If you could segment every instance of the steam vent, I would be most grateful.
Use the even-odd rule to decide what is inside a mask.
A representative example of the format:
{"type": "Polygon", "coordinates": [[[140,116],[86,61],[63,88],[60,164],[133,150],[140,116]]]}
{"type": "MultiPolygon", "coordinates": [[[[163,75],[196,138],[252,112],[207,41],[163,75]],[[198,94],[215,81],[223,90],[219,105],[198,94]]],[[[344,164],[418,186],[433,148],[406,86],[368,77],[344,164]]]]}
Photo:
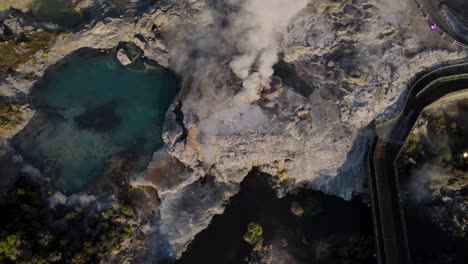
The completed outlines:
{"type": "Polygon", "coordinates": [[[0,263],[223,264],[468,264],[468,3],[463,0],[71,0],[0,0],[0,216],[0,263]]]}

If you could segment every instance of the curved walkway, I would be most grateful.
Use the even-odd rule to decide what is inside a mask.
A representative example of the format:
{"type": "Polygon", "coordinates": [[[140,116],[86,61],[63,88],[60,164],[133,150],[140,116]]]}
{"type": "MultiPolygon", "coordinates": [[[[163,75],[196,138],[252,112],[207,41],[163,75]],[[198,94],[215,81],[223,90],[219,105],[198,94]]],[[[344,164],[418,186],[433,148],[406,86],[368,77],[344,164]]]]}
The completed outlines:
{"type": "Polygon", "coordinates": [[[437,30],[442,36],[448,39],[453,43],[463,48],[468,49],[468,36],[456,31],[443,16],[439,8],[440,2],[437,0],[416,0],[419,8],[421,10],[425,17],[431,25],[436,25],[433,30],[437,30]]]}
{"type": "Polygon", "coordinates": [[[378,264],[411,264],[409,254],[405,223],[400,198],[398,177],[395,168],[396,159],[406,139],[424,108],[450,93],[463,90],[468,88],[468,61],[436,69],[416,79],[411,87],[402,111],[396,118],[375,128],[377,132],[369,156],[370,165],[369,182],[370,186],[376,238],[378,264]]]}

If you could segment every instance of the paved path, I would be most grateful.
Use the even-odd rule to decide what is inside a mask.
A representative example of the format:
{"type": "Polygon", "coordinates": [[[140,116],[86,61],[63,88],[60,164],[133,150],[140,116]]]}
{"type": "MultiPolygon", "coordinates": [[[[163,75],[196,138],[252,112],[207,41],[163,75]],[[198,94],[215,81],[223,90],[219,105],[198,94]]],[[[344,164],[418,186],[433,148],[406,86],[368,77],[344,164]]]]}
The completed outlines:
{"type": "MultiPolygon", "coordinates": [[[[466,8],[466,4],[460,4],[455,0],[442,0],[444,1],[436,0],[416,0],[419,7],[430,24],[435,24],[438,30],[442,35],[461,47],[468,48],[468,36],[462,32],[457,32],[444,17],[440,9],[442,3],[446,4],[451,7],[455,7],[466,8]]],[[[468,7],[467,10],[461,10],[460,12],[461,14],[468,13],[468,7]]],[[[464,26],[468,27],[468,24],[464,26]]]]}
{"type": "Polygon", "coordinates": [[[376,128],[378,130],[383,127],[389,131],[385,136],[376,136],[369,156],[370,162],[370,173],[369,180],[371,192],[373,214],[377,245],[377,256],[380,264],[411,264],[410,259],[404,218],[400,198],[398,177],[395,168],[395,160],[414,124],[425,107],[450,93],[463,90],[468,88],[468,63],[465,63],[442,67],[420,77],[416,80],[411,88],[403,109],[400,115],[394,119],[376,128]]]}

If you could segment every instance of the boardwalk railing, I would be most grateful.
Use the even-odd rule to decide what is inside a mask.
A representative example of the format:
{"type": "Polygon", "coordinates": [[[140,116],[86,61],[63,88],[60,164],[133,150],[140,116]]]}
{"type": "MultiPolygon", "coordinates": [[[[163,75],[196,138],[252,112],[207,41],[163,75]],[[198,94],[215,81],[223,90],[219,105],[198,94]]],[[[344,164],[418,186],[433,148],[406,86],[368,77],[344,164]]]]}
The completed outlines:
{"type": "Polygon", "coordinates": [[[431,24],[435,24],[437,26],[433,29],[436,30],[437,30],[442,37],[447,39],[452,43],[464,49],[468,49],[468,45],[461,42],[455,39],[444,31],[432,21],[431,22],[430,15],[423,11],[423,4],[420,3],[420,0],[415,0],[425,19],[431,24]]]}
{"type": "Polygon", "coordinates": [[[410,132],[426,103],[430,103],[439,99],[452,92],[466,88],[462,85],[468,82],[468,62],[464,60],[455,61],[442,63],[416,75],[409,83],[408,87],[409,91],[401,112],[393,119],[386,123],[374,126],[375,136],[368,156],[369,166],[369,185],[376,242],[377,259],[379,264],[410,263],[410,258],[408,248],[404,213],[401,206],[398,175],[396,168],[396,160],[407,136],[410,132]],[[407,116],[412,116],[404,128],[405,132],[400,133],[402,129],[393,129],[407,116]],[[385,135],[379,135],[376,130],[383,126],[389,126],[391,131],[396,132],[385,135]],[[422,94],[418,94],[422,91],[427,91],[422,94]],[[399,237],[398,243],[394,242],[399,237]],[[432,92],[428,92],[430,87],[432,92]],[[411,111],[415,107],[415,112],[411,111]],[[443,85],[445,83],[450,85],[443,85]]]}

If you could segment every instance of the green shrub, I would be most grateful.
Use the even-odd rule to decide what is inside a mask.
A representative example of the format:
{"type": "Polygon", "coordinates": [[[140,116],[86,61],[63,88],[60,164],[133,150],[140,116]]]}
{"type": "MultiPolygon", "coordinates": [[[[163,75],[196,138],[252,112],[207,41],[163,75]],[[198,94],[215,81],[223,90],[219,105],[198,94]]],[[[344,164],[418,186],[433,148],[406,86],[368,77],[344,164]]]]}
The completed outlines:
{"type": "Polygon", "coordinates": [[[63,215],[70,224],[70,229],[64,235],[55,233],[47,226],[49,220],[40,213],[46,208],[47,204],[44,200],[47,196],[45,191],[43,196],[31,185],[24,181],[19,181],[17,187],[8,193],[4,203],[0,204],[0,215],[2,215],[0,229],[0,263],[52,263],[56,262],[71,263],[98,263],[101,258],[111,253],[116,254],[121,253],[123,241],[132,237],[135,229],[131,225],[128,218],[133,215],[133,208],[123,205],[93,216],[89,222],[90,234],[84,234],[80,239],[83,243],[76,243],[68,240],[67,233],[75,230],[81,230],[82,221],[85,220],[84,213],[80,208],[70,211],[63,211],[63,215]]]}
{"type": "Polygon", "coordinates": [[[124,205],[123,204],[120,208],[121,213],[124,215],[128,217],[132,217],[133,215],[133,209],[131,207],[124,205]]]}
{"type": "Polygon", "coordinates": [[[243,238],[246,242],[252,245],[255,245],[262,242],[263,240],[262,236],[263,232],[263,227],[255,223],[249,223],[247,231],[244,235],[243,238]]]}
{"type": "Polygon", "coordinates": [[[0,256],[2,256],[9,260],[13,260],[12,261],[16,259],[16,247],[19,241],[18,236],[14,234],[10,234],[0,241],[0,256]]]}
{"type": "Polygon", "coordinates": [[[49,246],[50,243],[53,242],[54,238],[49,232],[43,232],[38,234],[38,239],[37,243],[45,247],[49,246]]]}
{"type": "Polygon", "coordinates": [[[297,216],[303,216],[304,212],[304,210],[302,206],[299,202],[295,201],[291,203],[291,205],[290,209],[293,214],[297,216]]]}
{"type": "Polygon", "coordinates": [[[447,123],[447,122],[446,118],[441,114],[439,115],[433,115],[428,123],[428,128],[429,130],[434,132],[438,135],[445,134],[447,133],[447,128],[451,126],[447,123]]]}

